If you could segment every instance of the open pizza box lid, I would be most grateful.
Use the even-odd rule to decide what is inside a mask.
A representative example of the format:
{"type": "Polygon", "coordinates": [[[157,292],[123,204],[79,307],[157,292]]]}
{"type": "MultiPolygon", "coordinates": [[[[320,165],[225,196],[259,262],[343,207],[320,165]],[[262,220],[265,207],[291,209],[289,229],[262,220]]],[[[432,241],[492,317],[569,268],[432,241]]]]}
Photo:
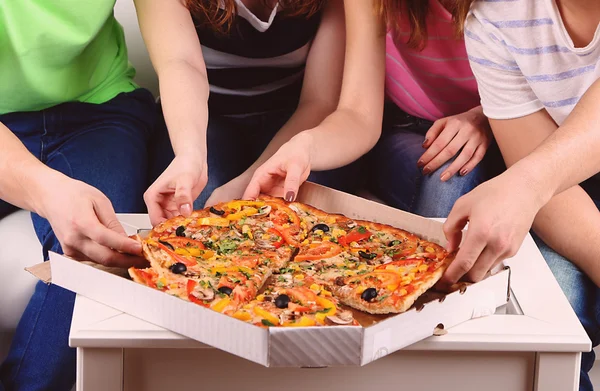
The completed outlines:
{"type": "MultiPolygon", "coordinates": [[[[470,319],[494,314],[497,308],[507,303],[509,290],[510,270],[504,269],[478,283],[466,286],[447,295],[427,293],[406,313],[384,317],[367,316],[363,319],[357,318],[364,327],[348,326],[281,328],[261,328],[213,311],[134,282],[128,278],[126,270],[108,268],[85,262],[79,262],[52,252],[49,261],[26,269],[39,278],[156,325],[262,365],[274,367],[314,367],[364,365],[405,347],[470,319]]],[[[414,215],[371,201],[307,182],[300,190],[297,200],[332,213],[340,213],[352,218],[368,220],[392,225],[413,232],[426,239],[445,245],[442,223],[414,215]]],[[[135,234],[136,230],[149,228],[125,226],[135,234]]]]}

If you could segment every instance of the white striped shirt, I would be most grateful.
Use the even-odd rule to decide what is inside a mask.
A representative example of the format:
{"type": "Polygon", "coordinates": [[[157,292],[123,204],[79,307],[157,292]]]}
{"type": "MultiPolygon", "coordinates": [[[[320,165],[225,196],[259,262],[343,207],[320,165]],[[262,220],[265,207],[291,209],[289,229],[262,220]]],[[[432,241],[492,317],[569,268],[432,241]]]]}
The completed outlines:
{"type": "Polygon", "coordinates": [[[600,25],[593,39],[586,47],[576,48],[563,24],[561,16],[554,0],[479,0],[474,3],[466,23],[465,39],[471,67],[476,78],[484,112],[489,118],[498,119],[520,118],[545,108],[557,124],[561,125],[585,92],[600,76],[600,25]]]}

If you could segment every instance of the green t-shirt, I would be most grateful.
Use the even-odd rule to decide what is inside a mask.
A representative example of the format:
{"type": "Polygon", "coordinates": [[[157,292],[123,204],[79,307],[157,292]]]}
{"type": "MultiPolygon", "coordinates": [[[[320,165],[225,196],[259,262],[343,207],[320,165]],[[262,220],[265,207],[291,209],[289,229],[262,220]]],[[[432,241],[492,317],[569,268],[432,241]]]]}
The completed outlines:
{"type": "Polygon", "coordinates": [[[0,0],[0,114],[24,111],[37,111],[62,103],[73,101],[93,103],[104,103],[120,93],[133,91],[137,87],[132,80],[135,72],[128,61],[123,30],[114,17],[113,8],[116,0],[0,0]]]}

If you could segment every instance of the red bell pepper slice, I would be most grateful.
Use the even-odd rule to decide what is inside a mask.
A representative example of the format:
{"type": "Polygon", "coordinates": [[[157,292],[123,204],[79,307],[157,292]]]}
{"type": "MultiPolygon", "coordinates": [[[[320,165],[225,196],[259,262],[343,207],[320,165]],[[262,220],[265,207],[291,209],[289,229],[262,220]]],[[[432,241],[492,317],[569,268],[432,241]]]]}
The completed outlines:
{"type": "Polygon", "coordinates": [[[363,227],[352,231],[346,235],[338,237],[338,243],[344,246],[346,246],[353,242],[357,243],[362,240],[370,238],[372,234],[371,232],[363,227]]]}

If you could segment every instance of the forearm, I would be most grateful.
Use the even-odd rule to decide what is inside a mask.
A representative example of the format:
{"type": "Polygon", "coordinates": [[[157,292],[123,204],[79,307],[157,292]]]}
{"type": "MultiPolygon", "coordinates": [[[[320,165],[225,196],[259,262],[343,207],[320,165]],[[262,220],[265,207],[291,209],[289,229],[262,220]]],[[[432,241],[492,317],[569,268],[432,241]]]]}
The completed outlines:
{"type": "Polygon", "coordinates": [[[369,151],[375,145],[381,134],[381,123],[368,123],[354,110],[347,110],[343,108],[339,108],[329,116],[317,127],[298,135],[308,139],[309,150],[312,170],[319,171],[338,168],[353,162],[369,151]]]}
{"type": "Polygon", "coordinates": [[[184,154],[202,156],[206,157],[206,133],[208,122],[208,100],[209,92],[206,74],[185,61],[173,61],[163,67],[159,73],[161,100],[163,112],[173,148],[176,156],[184,154]]]}
{"type": "Polygon", "coordinates": [[[0,152],[0,199],[8,202],[18,207],[32,211],[41,214],[39,199],[36,195],[45,186],[51,186],[56,185],[56,178],[64,176],[60,173],[47,167],[32,155],[12,132],[0,122],[0,144],[2,148],[0,152]]]}
{"type": "Polygon", "coordinates": [[[303,103],[301,102],[295,112],[280,130],[273,138],[263,152],[250,168],[245,171],[251,173],[257,168],[271,157],[281,146],[300,133],[319,125],[335,108],[321,103],[317,101],[310,101],[303,103]]]}
{"type": "Polygon", "coordinates": [[[154,68],[159,78],[162,107],[175,155],[188,154],[197,155],[206,158],[206,131],[208,120],[208,103],[209,86],[200,44],[193,20],[184,0],[135,0],[136,9],[141,31],[154,68]]]}
{"type": "Polygon", "coordinates": [[[600,171],[600,156],[597,152],[600,148],[600,134],[597,127],[600,122],[600,112],[599,108],[600,96],[600,79],[591,86],[564,123],[537,148],[530,154],[515,165],[512,170],[536,179],[535,184],[546,201],[556,194],[582,182],[600,171]]]}
{"type": "Polygon", "coordinates": [[[600,213],[592,200],[580,186],[574,186],[553,197],[539,212],[534,221],[533,230],[543,241],[555,251],[568,259],[584,271],[596,285],[600,287],[600,262],[596,249],[600,248],[600,213]]]}

